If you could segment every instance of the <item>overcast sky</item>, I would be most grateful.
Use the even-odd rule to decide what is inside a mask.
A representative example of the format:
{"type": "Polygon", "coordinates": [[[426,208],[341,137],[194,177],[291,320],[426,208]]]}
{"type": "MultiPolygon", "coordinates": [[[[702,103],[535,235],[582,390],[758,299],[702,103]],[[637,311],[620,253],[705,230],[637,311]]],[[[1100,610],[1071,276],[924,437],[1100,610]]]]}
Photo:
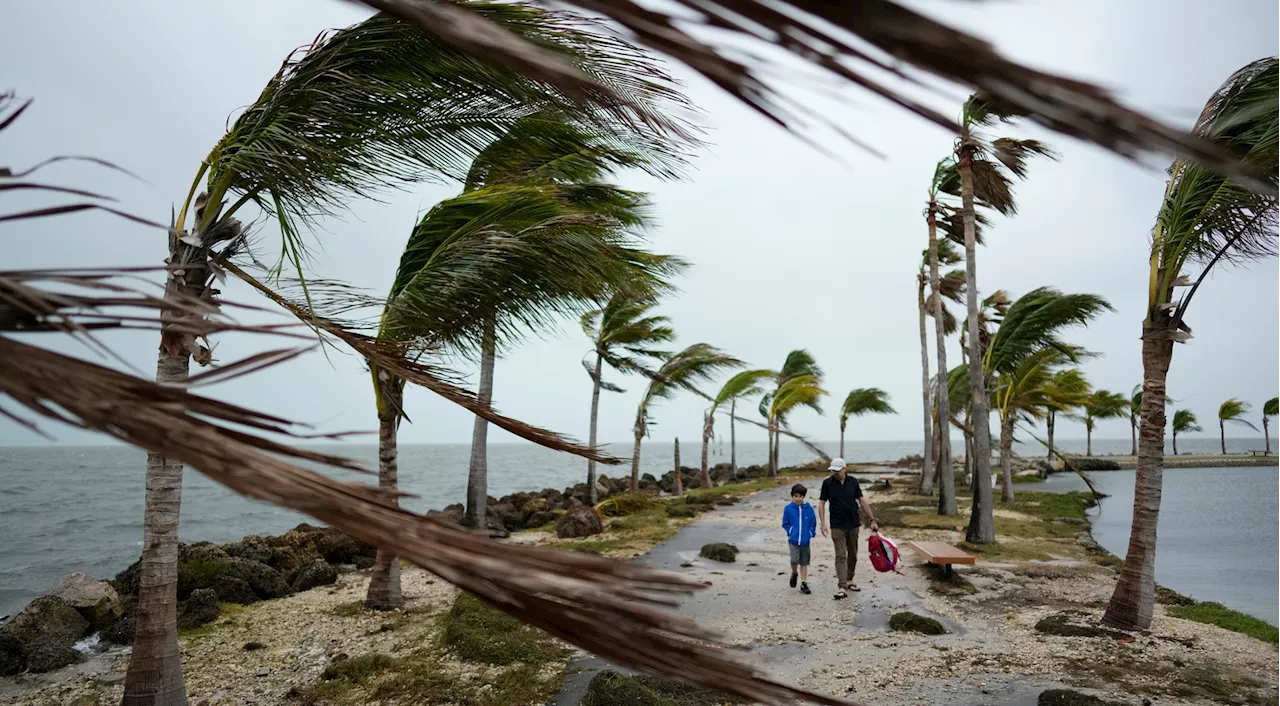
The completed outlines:
{"type": "MultiPolygon", "coordinates": [[[[809,348],[827,373],[828,414],[796,413],[793,426],[822,440],[837,436],[836,408],[850,388],[874,386],[887,390],[900,414],[851,422],[849,439],[917,440],[921,424],[920,363],[914,279],[926,233],[921,213],[933,164],[950,150],[953,136],[865,94],[827,116],[887,156],[882,160],[822,133],[818,150],[764,120],[682,67],[673,67],[704,114],[710,142],[683,183],[659,183],[632,175],[623,184],[651,192],[657,218],[651,247],[695,264],[660,310],[672,319],[682,345],[708,341],[758,367],[777,367],[791,348],[809,348]]],[[[0,28],[1,87],[37,101],[3,137],[1,164],[22,167],[54,154],[90,154],[119,163],[146,179],[141,185],[97,169],[66,164],[43,171],[42,181],[96,188],[119,196],[127,209],[162,221],[185,195],[200,161],[226,130],[229,117],[253,100],[287,54],[326,28],[350,25],[368,13],[339,0],[51,1],[9,5],[0,28]]],[[[1105,295],[1117,309],[1068,339],[1104,355],[1083,365],[1094,386],[1126,393],[1141,380],[1139,329],[1143,315],[1148,235],[1165,183],[1161,159],[1141,166],[1063,137],[1029,132],[1054,144],[1061,162],[1037,161],[1017,192],[1021,212],[1013,219],[997,218],[977,259],[981,292],[1002,288],[1016,296],[1038,286],[1105,295]]],[[[1182,0],[929,2],[919,7],[990,40],[1014,59],[1114,88],[1127,104],[1188,126],[1210,94],[1240,65],[1277,52],[1277,6],[1274,0],[1237,0],[1220,4],[1182,0]]],[[[1196,338],[1175,350],[1168,391],[1214,434],[1217,405],[1230,396],[1261,406],[1278,385],[1277,264],[1273,259],[1245,269],[1222,269],[1200,289],[1187,317],[1196,338]]],[[[374,429],[373,402],[368,378],[356,357],[313,355],[212,390],[211,394],[332,431],[374,429]]],[[[496,366],[495,405],[515,417],[586,439],[591,389],[579,361],[590,347],[574,321],[513,351],[496,366]]],[[[347,218],[327,222],[315,238],[314,274],[385,292],[415,217],[455,188],[428,186],[389,195],[384,203],[354,202],[347,218]]],[[[159,265],[165,254],[162,235],[105,216],[84,214],[3,227],[5,267],[159,265]]],[[[401,443],[469,441],[473,418],[422,390],[410,389],[405,406],[413,422],[401,429],[401,443]]],[[[610,376],[628,392],[602,396],[600,440],[628,440],[641,381],[610,376]]],[[[702,403],[686,394],[655,411],[654,438],[699,437],[702,403]]],[[[150,374],[157,340],[149,333],[106,338],[126,359],[150,374]]],[[[226,362],[251,352],[265,342],[227,337],[216,352],[226,362]]],[[[61,444],[99,443],[100,436],[45,424],[61,444]]],[[[39,437],[0,419],[4,444],[46,443],[39,437]]],[[[952,86],[932,104],[954,112],[965,92],[952,86]]],[[[1102,422],[1096,437],[1126,438],[1127,422],[1102,422]]],[[[258,303],[253,293],[238,283],[227,288],[227,299],[258,303]]],[[[1082,437],[1083,426],[1063,423],[1059,437],[1082,437]]],[[[4,211],[34,203],[9,194],[4,211]]],[[[764,433],[742,430],[739,438],[762,441],[764,433]]],[[[263,243],[275,242],[276,232],[262,228],[263,243]]],[[[490,441],[513,440],[497,430],[490,441]]],[[[949,361],[960,361],[954,339],[949,361]]]]}

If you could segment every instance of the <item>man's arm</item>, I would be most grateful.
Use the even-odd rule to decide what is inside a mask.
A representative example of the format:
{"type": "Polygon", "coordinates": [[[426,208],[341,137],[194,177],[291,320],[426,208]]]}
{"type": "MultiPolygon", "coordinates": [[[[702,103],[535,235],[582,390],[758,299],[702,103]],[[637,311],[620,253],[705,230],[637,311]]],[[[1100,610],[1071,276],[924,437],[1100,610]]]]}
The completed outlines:
{"type": "Polygon", "coordinates": [[[826,500],[820,499],[818,505],[819,526],[824,537],[828,536],[828,530],[826,522],[825,512],[826,500]]]}
{"type": "Polygon", "coordinates": [[[875,531],[878,531],[879,527],[874,517],[874,515],[865,495],[859,497],[859,503],[868,518],[870,518],[870,528],[875,531]]]}

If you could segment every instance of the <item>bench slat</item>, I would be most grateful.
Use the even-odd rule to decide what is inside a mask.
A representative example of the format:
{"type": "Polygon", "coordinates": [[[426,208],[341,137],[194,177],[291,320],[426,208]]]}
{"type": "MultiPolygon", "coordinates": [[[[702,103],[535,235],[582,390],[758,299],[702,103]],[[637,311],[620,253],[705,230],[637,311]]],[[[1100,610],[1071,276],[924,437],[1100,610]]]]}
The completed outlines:
{"type": "Polygon", "coordinates": [[[908,543],[908,547],[927,558],[931,564],[972,564],[976,563],[976,557],[943,542],[929,541],[913,541],[908,543]]]}

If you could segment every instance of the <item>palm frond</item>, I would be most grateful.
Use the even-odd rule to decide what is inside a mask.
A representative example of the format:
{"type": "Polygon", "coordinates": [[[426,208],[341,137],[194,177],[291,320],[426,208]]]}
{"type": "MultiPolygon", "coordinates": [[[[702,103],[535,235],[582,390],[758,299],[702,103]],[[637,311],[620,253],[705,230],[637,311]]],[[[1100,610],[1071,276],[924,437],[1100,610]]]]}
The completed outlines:
{"type": "Polygon", "coordinates": [[[1172,429],[1175,434],[1180,433],[1200,432],[1204,430],[1197,423],[1196,416],[1189,410],[1176,410],[1172,422],[1172,429]]]}
{"type": "Polygon", "coordinates": [[[992,338],[984,358],[984,371],[1010,373],[1025,359],[1040,349],[1050,347],[1066,352],[1066,345],[1058,335],[1065,328],[1085,325],[1101,312],[1114,310],[1105,298],[1091,294],[1077,294],[1065,295],[1047,286],[1031,291],[1010,305],[992,338]]]}
{"type": "MultiPolygon", "coordinates": [[[[951,131],[959,127],[948,117],[869,77],[868,68],[915,78],[867,51],[858,44],[864,42],[883,55],[935,76],[975,88],[995,103],[1027,116],[1047,128],[1086,140],[1131,157],[1150,150],[1190,157],[1242,178],[1261,177],[1208,144],[1118,104],[1110,94],[1097,86],[1031,69],[1004,58],[990,44],[889,0],[831,3],[814,0],[792,0],[780,6],[760,0],[678,1],[674,7],[656,10],[629,0],[576,0],[572,3],[589,12],[605,15],[627,29],[638,42],[683,62],[749,106],[782,125],[795,123],[791,102],[766,79],[761,59],[749,64],[742,59],[742,40],[775,44],[811,65],[878,95],[951,131]],[[829,31],[829,25],[853,37],[829,31]]],[[[436,0],[361,0],[372,7],[394,13],[474,55],[569,90],[589,90],[597,85],[567,62],[494,25],[467,5],[436,0]]],[[[795,77],[786,72],[775,80],[779,87],[795,77]]]]}
{"type": "Polygon", "coordinates": [[[1263,409],[1263,416],[1268,417],[1280,415],[1280,398],[1273,397],[1264,404],[1263,409]]]}
{"type": "Polygon", "coordinates": [[[673,355],[649,375],[650,381],[638,407],[637,416],[637,428],[641,428],[655,399],[668,399],[681,389],[692,392],[707,399],[713,399],[697,387],[697,383],[707,381],[722,371],[744,366],[743,362],[706,343],[696,343],[673,355]]]}
{"type": "Polygon", "coordinates": [[[896,410],[890,405],[888,393],[878,388],[860,388],[851,391],[846,397],[841,407],[840,418],[840,426],[843,431],[850,416],[860,416],[868,414],[896,414],[896,410]]]}
{"type": "Polygon", "coordinates": [[[1221,422],[1232,422],[1246,425],[1255,430],[1258,428],[1243,416],[1250,411],[1251,407],[1248,403],[1236,398],[1230,398],[1221,405],[1219,410],[1218,417],[1221,422]]]}
{"type": "Polygon", "coordinates": [[[810,352],[804,349],[797,349],[788,353],[783,365],[778,373],[780,381],[782,381],[801,376],[811,376],[820,381],[824,375],[810,352]]]}
{"type": "Polygon", "coordinates": [[[1192,132],[1218,144],[1227,154],[1265,175],[1271,191],[1256,191],[1252,184],[1223,177],[1219,173],[1188,160],[1177,160],[1170,169],[1170,179],[1152,236],[1153,267],[1149,306],[1154,309],[1170,300],[1174,284],[1189,261],[1201,263],[1204,268],[1194,287],[1181,301],[1173,326],[1179,321],[1196,288],[1218,262],[1247,262],[1277,254],[1277,170],[1280,163],[1280,134],[1277,101],[1279,83],[1277,58],[1257,60],[1234,73],[1209,99],[1192,132]]]}
{"type": "Polygon", "coordinates": [[[1095,420],[1104,419],[1122,418],[1127,416],[1129,407],[1129,401],[1124,395],[1104,390],[1096,390],[1089,397],[1083,406],[1085,420],[1091,429],[1095,420]]]}
{"type": "Polygon", "coordinates": [[[768,418],[780,421],[784,420],[790,412],[799,407],[807,407],[822,415],[821,398],[829,393],[820,387],[820,379],[814,374],[804,374],[788,379],[777,388],[770,401],[768,418]]]}
{"type": "Polygon", "coordinates": [[[716,395],[713,401],[712,412],[717,407],[732,400],[761,394],[765,391],[761,383],[776,376],[776,372],[765,369],[754,369],[738,372],[727,380],[716,395]]]}
{"type": "Polygon", "coordinates": [[[1091,386],[1080,369],[1076,368],[1055,371],[1051,380],[1045,385],[1044,390],[1045,403],[1048,408],[1056,412],[1066,412],[1079,407],[1085,403],[1092,391],[1091,386]]]}

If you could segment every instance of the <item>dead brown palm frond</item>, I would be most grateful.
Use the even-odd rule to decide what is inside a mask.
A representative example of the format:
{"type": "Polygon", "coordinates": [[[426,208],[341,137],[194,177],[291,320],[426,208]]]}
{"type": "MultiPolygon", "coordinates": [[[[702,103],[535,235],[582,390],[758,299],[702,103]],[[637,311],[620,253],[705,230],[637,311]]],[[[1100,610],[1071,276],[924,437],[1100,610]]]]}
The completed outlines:
{"type": "MultiPolygon", "coordinates": [[[[712,36],[772,43],[805,61],[957,133],[960,129],[950,118],[873,79],[867,71],[880,71],[915,80],[896,67],[901,61],[923,72],[974,88],[1011,114],[1020,114],[1052,130],[1092,142],[1130,158],[1153,151],[1193,159],[1266,193],[1275,191],[1262,174],[1232,158],[1208,141],[1165,125],[1119,104],[1109,92],[1095,85],[1036,70],[1005,58],[991,44],[888,0],[852,0],[836,3],[819,0],[788,0],[778,4],[763,0],[674,0],[675,8],[654,10],[630,0],[566,0],[568,4],[611,18],[628,30],[636,41],[680,60],[758,112],[788,127],[797,108],[764,77],[759,60],[741,61],[740,42],[715,42],[712,36]],[[875,56],[854,45],[853,37],[875,48],[875,56]],[[825,22],[835,26],[837,33],[827,32],[825,22]]],[[[400,17],[481,58],[510,67],[580,96],[603,88],[563,59],[493,24],[461,2],[446,0],[359,0],[365,4],[400,17]]]]}
{"type": "Polygon", "coordinates": [[[347,329],[274,291],[235,264],[228,262],[225,268],[315,330],[343,342],[374,366],[409,382],[419,385],[507,431],[552,450],[562,451],[612,465],[621,464],[621,460],[592,447],[582,445],[567,437],[500,414],[470,391],[448,381],[458,377],[457,373],[420,361],[424,353],[435,352],[417,341],[399,341],[369,336],[347,329]]]}
{"type": "Polygon", "coordinates": [[[768,704],[799,699],[836,706],[847,702],[804,692],[769,679],[739,661],[717,635],[689,620],[657,609],[704,586],[683,577],[634,564],[543,548],[501,544],[444,522],[411,513],[388,503],[384,493],[368,486],[339,481],[291,464],[287,457],[363,471],[357,463],[336,456],[293,448],[221,424],[230,423],[260,431],[293,434],[284,420],[155,383],[0,336],[0,392],[42,416],[105,433],[117,439],[182,462],[243,495],[303,512],[355,537],[401,556],[558,638],[615,662],[728,691],[768,704]]]}

